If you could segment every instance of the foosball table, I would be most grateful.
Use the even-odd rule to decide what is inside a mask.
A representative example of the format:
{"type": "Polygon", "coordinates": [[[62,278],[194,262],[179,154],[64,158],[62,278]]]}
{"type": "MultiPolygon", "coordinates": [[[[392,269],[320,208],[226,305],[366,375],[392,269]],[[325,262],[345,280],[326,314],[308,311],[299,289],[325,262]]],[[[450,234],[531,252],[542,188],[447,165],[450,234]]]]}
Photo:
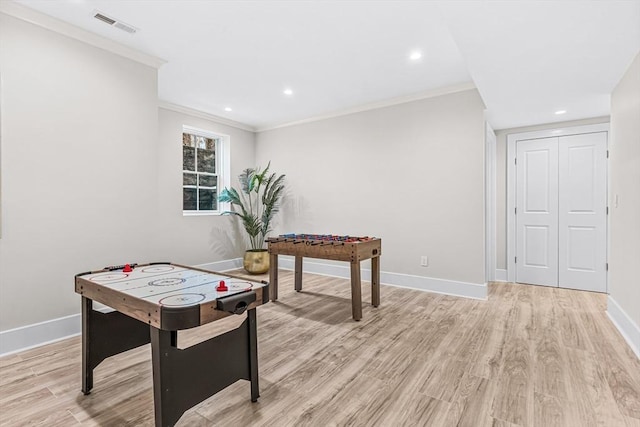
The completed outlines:
{"type": "Polygon", "coordinates": [[[350,263],[352,302],[352,315],[354,320],[360,320],[362,316],[361,273],[361,261],[371,258],[371,304],[376,308],[380,303],[380,271],[381,239],[373,237],[361,237],[309,234],[284,234],[277,237],[266,239],[270,256],[270,295],[272,302],[278,299],[278,255],[289,255],[295,257],[294,286],[296,291],[302,291],[303,257],[317,258],[331,260],[346,261],[350,263]]]}

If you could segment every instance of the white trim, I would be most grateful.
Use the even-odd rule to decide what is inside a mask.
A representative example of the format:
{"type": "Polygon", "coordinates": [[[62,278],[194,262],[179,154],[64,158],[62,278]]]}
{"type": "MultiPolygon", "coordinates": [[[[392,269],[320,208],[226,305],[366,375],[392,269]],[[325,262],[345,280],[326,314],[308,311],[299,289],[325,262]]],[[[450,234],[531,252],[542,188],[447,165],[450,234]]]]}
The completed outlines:
{"type": "Polygon", "coordinates": [[[211,139],[216,139],[229,138],[229,135],[223,134],[205,129],[187,125],[183,125],[183,133],[187,133],[211,139]]]}
{"type": "MultiPolygon", "coordinates": [[[[220,159],[222,172],[219,176],[219,180],[217,184],[217,194],[219,195],[221,190],[222,190],[228,186],[231,187],[231,141],[231,137],[228,135],[224,135],[222,139],[218,145],[219,153],[217,153],[220,159]]],[[[231,202],[218,202],[218,211],[223,212],[231,210],[231,202]]]]}
{"type": "Polygon", "coordinates": [[[469,90],[476,89],[474,82],[467,82],[460,84],[429,90],[406,96],[398,97],[376,102],[369,103],[350,108],[335,111],[322,115],[314,116],[296,121],[256,128],[256,132],[261,132],[286,127],[313,122],[341,116],[387,107],[419,100],[436,97],[469,90]]]}
{"type": "Polygon", "coordinates": [[[233,259],[225,260],[208,263],[196,265],[193,266],[199,268],[216,272],[222,272],[237,269],[243,267],[243,258],[235,258],[233,259]]]}
{"type": "MultiPolygon", "coordinates": [[[[223,210],[208,211],[184,211],[183,209],[182,214],[184,217],[199,216],[221,216],[223,211],[223,210]]],[[[224,209],[224,210],[228,210],[229,209],[224,209]]]]}
{"type": "Polygon", "coordinates": [[[505,269],[496,269],[495,272],[494,281],[504,282],[508,282],[507,275],[507,270],[505,269]]]}
{"type": "Polygon", "coordinates": [[[497,142],[495,133],[490,124],[485,121],[485,215],[485,279],[487,283],[495,280],[496,258],[496,146],[497,142]]]}
{"type": "Polygon", "coordinates": [[[71,315],[0,332],[0,357],[54,342],[79,335],[81,331],[81,321],[80,314],[71,315]]]}
{"type": "Polygon", "coordinates": [[[508,282],[515,282],[516,270],[515,262],[516,244],[516,225],[514,212],[516,200],[516,187],[515,183],[516,173],[515,166],[517,133],[516,135],[507,135],[507,182],[506,207],[507,211],[506,220],[507,224],[506,235],[507,251],[506,255],[507,279],[508,282]]]}
{"type": "MultiPolygon", "coordinates": [[[[435,278],[388,272],[381,272],[381,284],[404,288],[419,290],[448,295],[483,300],[487,299],[487,284],[476,284],[435,278]]],[[[304,272],[340,278],[350,279],[350,266],[344,265],[329,264],[317,262],[311,262],[304,260],[303,265],[304,272]]],[[[294,258],[287,256],[279,256],[278,268],[287,270],[294,270],[294,258]]],[[[371,270],[362,268],[361,276],[362,280],[369,281],[371,276],[371,270]]]]}
{"type": "Polygon", "coordinates": [[[552,128],[548,129],[511,134],[508,135],[508,144],[512,141],[521,140],[536,139],[554,137],[601,132],[609,132],[609,123],[600,123],[596,124],[577,126],[552,128]]]}
{"type": "Polygon", "coordinates": [[[150,55],[126,46],[102,36],[85,30],[78,27],[14,2],[8,1],[0,1],[0,12],[63,35],[97,47],[157,69],[167,62],[166,60],[150,55]]]}
{"type": "MultiPolygon", "coordinates": [[[[516,141],[581,134],[600,132],[609,132],[610,127],[609,123],[600,123],[598,124],[553,128],[543,130],[510,134],[507,135],[507,225],[506,235],[507,245],[507,282],[515,282],[516,278],[516,266],[515,262],[516,250],[516,220],[515,215],[516,185],[516,172],[515,168],[516,148],[516,141]]],[[[609,181],[608,175],[606,180],[609,181]]]]}
{"type": "Polygon", "coordinates": [[[640,328],[609,294],[607,301],[607,314],[609,318],[629,345],[636,356],[640,360],[640,328]]]}
{"type": "Polygon", "coordinates": [[[229,126],[243,130],[255,132],[255,128],[249,125],[221,117],[199,110],[183,106],[160,100],[157,107],[167,110],[185,114],[190,116],[207,120],[220,124],[229,126]]]}
{"type": "MultiPolygon", "coordinates": [[[[217,196],[225,188],[231,185],[230,160],[230,136],[228,135],[199,128],[187,125],[183,125],[183,131],[181,132],[217,140],[216,147],[216,160],[221,162],[215,166],[218,172],[214,175],[218,177],[216,188],[217,196]]],[[[183,210],[183,216],[199,216],[222,215],[222,213],[231,209],[231,204],[228,202],[218,202],[218,210],[210,211],[187,211],[183,210]]]]}
{"type": "MultiPolygon", "coordinates": [[[[0,332],[0,357],[31,349],[44,345],[53,343],[79,335],[81,332],[81,313],[75,314],[45,321],[0,332]]],[[[94,302],[94,310],[105,313],[113,311],[113,309],[100,303],[94,302]]]]}

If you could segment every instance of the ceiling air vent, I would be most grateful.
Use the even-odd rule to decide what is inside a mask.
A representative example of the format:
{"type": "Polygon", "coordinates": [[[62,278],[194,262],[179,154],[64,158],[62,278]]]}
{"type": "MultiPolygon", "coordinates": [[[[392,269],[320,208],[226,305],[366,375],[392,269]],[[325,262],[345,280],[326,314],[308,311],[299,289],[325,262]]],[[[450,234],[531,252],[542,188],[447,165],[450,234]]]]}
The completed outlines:
{"type": "Polygon", "coordinates": [[[117,22],[117,21],[106,16],[100,13],[96,13],[94,16],[94,18],[98,19],[110,25],[112,25],[117,22]]]}
{"type": "Polygon", "coordinates": [[[131,34],[137,33],[138,29],[130,25],[118,20],[108,16],[103,13],[94,10],[94,18],[95,18],[114,27],[124,31],[131,34]]]}
{"type": "Polygon", "coordinates": [[[137,29],[133,27],[128,25],[121,22],[116,22],[112,25],[115,27],[122,30],[132,34],[136,33],[137,29]]]}

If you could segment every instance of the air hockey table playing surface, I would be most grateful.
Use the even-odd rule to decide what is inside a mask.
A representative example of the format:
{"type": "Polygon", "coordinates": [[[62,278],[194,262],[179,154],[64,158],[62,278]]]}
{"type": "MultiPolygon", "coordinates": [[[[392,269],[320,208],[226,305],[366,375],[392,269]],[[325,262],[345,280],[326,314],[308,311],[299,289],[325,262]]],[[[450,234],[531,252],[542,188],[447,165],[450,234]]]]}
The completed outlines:
{"type": "MultiPolygon", "coordinates": [[[[180,330],[202,325],[228,315],[227,310],[220,310],[218,300],[227,300],[233,296],[252,291],[256,294],[256,302],[263,303],[263,294],[266,298],[268,292],[262,293],[268,283],[254,281],[170,263],[153,264],[134,266],[131,272],[124,272],[120,269],[83,273],[76,276],[76,291],[84,296],[113,308],[125,314],[156,327],[169,330],[180,330]],[[217,290],[222,280],[229,290],[221,292],[217,290]]],[[[253,303],[249,304],[254,307],[259,304],[253,303]]]]}

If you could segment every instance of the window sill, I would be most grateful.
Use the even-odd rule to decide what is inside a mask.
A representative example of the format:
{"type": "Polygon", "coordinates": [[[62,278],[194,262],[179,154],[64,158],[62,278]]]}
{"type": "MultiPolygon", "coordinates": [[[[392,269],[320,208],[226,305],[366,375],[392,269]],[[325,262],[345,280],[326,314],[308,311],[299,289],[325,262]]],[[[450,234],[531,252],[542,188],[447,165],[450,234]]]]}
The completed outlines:
{"type": "Polygon", "coordinates": [[[219,211],[183,211],[183,215],[184,217],[197,216],[221,216],[223,212],[219,211]]]}

